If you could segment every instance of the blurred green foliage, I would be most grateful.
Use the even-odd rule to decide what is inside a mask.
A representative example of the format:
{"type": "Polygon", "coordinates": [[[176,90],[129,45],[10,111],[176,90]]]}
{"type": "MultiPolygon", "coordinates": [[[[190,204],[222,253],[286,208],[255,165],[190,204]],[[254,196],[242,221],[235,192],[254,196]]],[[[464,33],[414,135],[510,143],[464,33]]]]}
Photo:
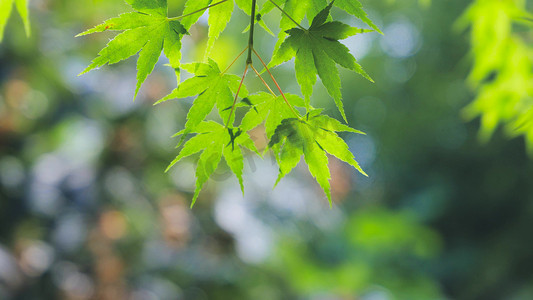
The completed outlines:
{"type": "Polygon", "coordinates": [[[349,217],[343,231],[326,233],[313,240],[310,247],[289,237],[285,240],[277,258],[279,269],[283,271],[295,289],[308,296],[316,294],[333,295],[348,298],[360,293],[363,298],[381,294],[397,299],[441,299],[440,288],[436,282],[428,278],[417,264],[423,264],[437,255],[440,249],[440,239],[436,233],[420,225],[412,214],[391,212],[380,208],[370,208],[358,211],[349,217]]]}
{"type": "MultiPolygon", "coordinates": [[[[168,162],[176,153],[171,135],[182,128],[191,99],[151,106],[175,85],[174,73],[160,61],[136,101],[132,103],[135,65],[133,61],[105,68],[84,78],[75,77],[111,35],[95,36],[85,40],[74,39],[74,35],[127,9],[123,1],[30,1],[32,35],[27,39],[20,18],[10,18],[0,50],[0,299],[442,299],[533,299],[533,242],[530,237],[533,226],[533,164],[524,151],[524,138],[506,139],[504,131],[496,129],[485,146],[476,141],[480,120],[464,123],[460,111],[476,96],[465,81],[469,71],[468,53],[471,42],[451,29],[470,3],[463,1],[435,1],[422,10],[416,1],[365,1],[371,17],[384,32],[384,37],[358,36],[348,39],[350,49],[377,83],[367,83],[351,73],[341,73],[346,115],[350,124],[367,132],[367,136],[344,136],[370,178],[357,175],[336,159],[331,161],[333,210],[301,165],[272,191],[278,168],[267,159],[260,161],[246,160],[244,178],[250,183],[243,199],[237,179],[229,179],[227,168],[219,168],[193,211],[187,208],[194,191],[194,160],[180,162],[169,174],[162,173],[168,162]]],[[[216,45],[215,60],[225,66],[246,43],[247,16],[241,12],[216,45]]],[[[191,35],[184,43],[184,60],[189,61],[204,55],[208,29],[202,24],[191,28],[191,35]]],[[[298,94],[293,68],[281,66],[273,71],[285,89],[298,94]]],[[[322,87],[317,86],[312,102],[328,105],[328,112],[341,118],[322,87]]],[[[257,49],[269,54],[274,46],[268,33],[258,30],[257,49]]],[[[172,0],[170,11],[178,15],[184,3],[172,0]]],[[[518,26],[521,41],[527,46],[527,29],[518,26]]],[[[249,77],[247,87],[260,88],[261,81],[249,77]]],[[[510,56],[503,56],[498,68],[509,68],[510,56]]],[[[281,16],[269,13],[264,22],[270,24],[281,16]]],[[[254,138],[258,148],[265,139],[259,134],[254,138]]]]}
{"type": "Polygon", "coordinates": [[[475,100],[464,112],[471,119],[481,115],[481,124],[480,139],[486,142],[500,123],[504,124],[507,133],[512,136],[524,134],[529,151],[533,153],[533,65],[531,59],[533,55],[532,38],[533,14],[526,12],[526,1],[522,0],[504,1],[494,0],[490,1],[482,0],[473,3],[466,11],[458,22],[458,27],[471,26],[471,32],[472,55],[474,63],[469,79],[478,94],[475,100]]]}

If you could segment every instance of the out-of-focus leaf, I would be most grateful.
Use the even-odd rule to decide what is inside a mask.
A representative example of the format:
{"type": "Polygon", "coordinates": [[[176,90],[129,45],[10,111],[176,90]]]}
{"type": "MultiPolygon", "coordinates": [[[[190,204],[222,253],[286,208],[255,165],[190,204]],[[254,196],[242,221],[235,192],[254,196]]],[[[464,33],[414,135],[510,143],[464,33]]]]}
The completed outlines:
{"type": "Polygon", "coordinates": [[[27,36],[29,36],[30,32],[30,24],[29,19],[28,4],[27,0],[0,0],[0,43],[3,39],[5,27],[7,23],[12,11],[12,10],[14,4],[18,12],[21,17],[24,24],[24,28],[27,36]]]}

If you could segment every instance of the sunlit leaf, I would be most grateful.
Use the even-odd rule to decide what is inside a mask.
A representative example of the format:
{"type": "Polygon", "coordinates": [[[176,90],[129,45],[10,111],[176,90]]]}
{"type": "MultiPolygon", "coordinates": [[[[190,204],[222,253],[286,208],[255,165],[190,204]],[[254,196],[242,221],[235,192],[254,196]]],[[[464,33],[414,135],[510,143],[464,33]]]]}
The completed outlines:
{"type": "MultiPolygon", "coordinates": [[[[262,92],[255,95],[251,95],[247,97],[251,103],[253,109],[250,109],[244,117],[241,123],[241,128],[246,131],[251,130],[265,121],[265,128],[268,139],[273,135],[276,128],[280,125],[282,120],[288,118],[295,117],[295,113],[287,104],[282,96],[277,96],[267,93],[262,92]]],[[[298,96],[290,94],[285,94],[287,101],[293,106],[303,107],[305,105],[303,100],[298,96]]]]}
{"type": "Polygon", "coordinates": [[[207,46],[206,49],[206,56],[210,54],[214,46],[215,41],[224,30],[229,22],[234,9],[234,5],[233,1],[227,1],[223,3],[210,8],[209,9],[208,25],[209,25],[207,46]]]}
{"type": "MultiPolygon", "coordinates": [[[[208,63],[196,63],[183,65],[182,68],[195,75],[195,76],[183,82],[167,96],[156,103],[160,103],[171,99],[198,96],[194,101],[187,115],[187,121],[185,125],[186,134],[190,132],[199,124],[203,121],[216,105],[220,116],[222,120],[226,121],[231,111],[225,108],[231,107],[234,100],[234,95],[237,91],[240,81],[238,76],[230,74],[222,74],[216,62],[210,59],[208,63]]],[[[248,92],[243,84],[239,93],[239,97],[246,97],[248,92]]],[[[233,114],[230,123],[234,118],[233,114]]]]}
{"type": "Polygon", "coordinates": [[[188,32],[178,20],[171,20],[167,18],[167,6],[165,0],[150,1],[146,0],[128,0],[127,2],[137,11],[123,14],[118,17],[110,19],[101,24],[78,35],[79,36],[110,30],[118,30],[123,31],[110,41],[107,45],[84,71],[80,75],[107,64],[113,64],[131,57],[139,52],[139,58],[137,62],[137,83],[135,91],[135,97],[146,78],[153,70],[162,50],[169,60],[171,67],[177,69],[180,65],[181,37],[188,32]]]}
{"type": "Polygon", "coordinates": [[[253,142],[248,134],[237,128],[227,128],[222,125],[212,121],[200,123],[191,133],[196,133],[196,135],[187,141],[183,146],[179,154],[171,163],[168,167],[167,171],[178,162],[182,159],[197,153],[201,151],[196,169],[196,187],[191,206],[193,206],[203,186],[216,169],[223,157],[231,171],[235,174],[239,182],[242,192],[244,189],[242,175],[244,163],[243,162],[244,157],[242,152],[242,148],[246,148],[254,152],[258,152],[253,142]]]}

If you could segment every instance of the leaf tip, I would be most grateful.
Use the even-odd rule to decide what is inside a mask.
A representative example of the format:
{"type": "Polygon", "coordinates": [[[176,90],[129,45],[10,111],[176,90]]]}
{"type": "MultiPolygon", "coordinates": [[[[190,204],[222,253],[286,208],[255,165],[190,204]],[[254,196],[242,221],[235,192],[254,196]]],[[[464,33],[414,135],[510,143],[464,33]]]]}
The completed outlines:
{"type": "Polygon", "coordinates": [[[80,76],[93,70],[97,67],[96,66],[94,63],[90,65],[86,68],[80,73],[76,76],[80,76]]]}
{"type": "Polygon", "coordinates": [[[327,196],[330,208],[330,209],[334,208],[332,206],[332,199],[330,190],[328,189],[329,190],[325,190],[326,196],[327,196]]]}
{"type": "Polygon", "coordinates": [[[273,187],[273,189],[276,187],[282,178],[283,176],[284,175],[280,172],[276,181],[273,187]]]}
{"type": "Polygon", "coordinates": [[[137,97],[140,86],[138,86],[135,91],[133,99],[134,103],[137,97]]]}
{"type": "Polygon", "coordinates": [[[201,188],[196,188],[192,201],[190,207],[190,209],[192,209],[197,199],[201,188]]]}
{"type": "Polygon", "coordinates": [[[347,118],[345,113],[343,108],[341,111],[341,112],[343,119],[346,124],[348,124],[347,118]]]}
{"type": "Polygon", "coordinates": [[[170,163],[165,170],[164,173],[168,173],[169,170],[173,167],[176,162],[177,161],[174,161],[170,163]]]}
{"type": "Polygon", "coordinates": [[[89,72],[91,70],[86,69],[84,70],[78,74],[76,75],[79,76],[83,75],[89,72]]]}
{"type": "Polygon", "coordinates": [[[244,198],[245,193],[244,192],[244,186],[241,180],[240,183],[241,191],[244,198]]]}

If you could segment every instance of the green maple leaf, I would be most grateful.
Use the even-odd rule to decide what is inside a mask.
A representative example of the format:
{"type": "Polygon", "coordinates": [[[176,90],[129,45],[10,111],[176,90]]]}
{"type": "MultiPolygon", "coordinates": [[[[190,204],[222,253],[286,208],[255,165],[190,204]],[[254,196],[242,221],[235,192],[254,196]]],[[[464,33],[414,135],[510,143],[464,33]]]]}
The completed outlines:
{"type": "MultiPolygon", "coordinates": [[[[327,4],[326,0],[273,0],[277,5],[282,6],[284,11],[293,18],[296,22],[300,23],[306,15],[309,20],[312,20],[327,4]]],[[[348,13],[360,19],[377,32],[382,33],[380,29],[369,19],[367,14],[363,9],[362,4],[357,0],[336,0],[334,5],[342,9],[348,13]]],[[[284,14],[282,14],[282,18],[280,22],[280,28],[284,31],[294,27],[294,23],[284,14]]],[[[263,7],[260,12],[263,16],[264,15],[271,11],[275,6],[268,0],[263,7]]]]}
{"type": "MultiPolygon", "coordinates": [[[[224,30],[229,22],[233,13],[234,5],[233,0],[225,1],[218,0],[214,1],[210,0],[187,0],[183,14],[184,16],[202,9],[210,5],[214,5],[209,8],[208,25],[208,39],[205,54],[206,58],[209,55],[213,48],[216,40],[224,30]]],[[[188,30],[193,24],[197,22],[202,13],[196,13],[182,18],[182,24],[188,30]]]]}
{"type": "MultiPolygon", "coordinates": [[[[323,8],[327,6],[326,0],[286,0],[284,7],[285,12],[293,18],[296,22],[301,23],[306,15],[308,20],[312,20],[323,8]]],[[[293,28],[295,24],[290,20],[286,14],[282,14],[282,17],[280,21],[280,28],[284,31],[288,29],[293,28]]]]}
{"type": "Polygon", "coordinates": [[[367,13],[363,10],[363,6],[362,5],[359,1],[355,0],[335,0],[335,6],[336,6],[342,9],[348,13],[358,18],[364,22],[373,29],[381,34],[383,34],[381,30],[369,19],[367,13]]]}
{"type": "MultiPolygon", "coordinates": [[[[180,98],[184,98],[198,95],[188,113],[185,128],[184,136],[193,130],[197,125],[201,123],[212,110],[216,104],[219,114],[223,121],[226,121],[229,116],[231,109],[234,99],[234,95],[237,91],[241,79],[237,76],[232,74],[222,74],[216,62],[211,59],[206,63],[201,63],[185,64],[181,67],[190,73],[196,74],[195,76],[184,81],[167,96],[155,103],[157,104],[171,99],[180,98]]],[[[243,84],[239,93],[239,97],[246,97],[248,92],[243,84]]],[[[229,124],[233,122],[235,115],[233,114],[229,124]]]]}
{"type": "Polygon", "coordinates": [[[29,36],[30,32],[29,14],[28,9],[28,4],[27,0],[0,0],[0,42],[3,40],[4,30],[11,13],[13,5],[14,3],[17,10],[23,21],[25,30],[27,36],[29,36]]]}
{"type": "Polygon", "coordinates": [[[234,6],[233,0],[231,0],[215,6],[210,8],[209,9],[208,26],[209,24],[207,46],[205,56],[209,55],[214,46],[215,41],[225,29],[231,18],[233,12],[234,6]]]}
{"type": "Polygon", "coordinates": [[[139,57],[137,63],[137,83],[135,93],[135,98],[141,85],[154,68],[160,56],[162,50],[169,61],[172,68],[176,69],[180,68],[181,48],[181,37],[188,32],[179,21],[167,18],[167,0],[126,0],[136,12],[122,14],[118,17],[110,19],[99,25],[78,35],[79,36],[110,30],[119,30],[124,32],[119,34],[104,47],[92,62],[80,75],[106,64],[113,64],[126,59],[139,52],[139,57]]]}
{"type": "MultiPolygon", "coordinates": [[[[171,162],[166,171],[182,159],[197,153],[202,152],[199,158],[196,169],[196,187],[191,206],[193,206],[203,186],[216,169],[223,156],[228,166],[238,179],[241,189],[244,194],[244,189],[242,177],[244,163],[243,162],[243,153],[241,147],[246,148],[258,154],[255,144],[247,133],[239,129],[227,128],[213,121],[204,122],[199,123],[192,132],[197,134],[184,144],[178,156],[171,162]]],[[[181,135],[186,131],[182,130],[175,135],[181,135]]]]}
{"type": "Polygon", "coordinates": [[[351,165],[364,175],[367,176],[356,161],[353,155],[349,150],[347,144],[338,136],[336,132],[343,131],[365,134],[359,131],[342,124],[338,121],[320,113],[321,110],[314,110],[307,114],[306,119],[302,120],[294,118],[284,119],[276,129],[269,143],[269,147],[273,149],[279,166],[279,175],[276,184],[297,165],[303,155],[311,174],[315,178],[326,194],[331,206],[331,197],[329,180],[330,176],[327,153],[351,165]]]}
{"type": "MultiPolygon", "coordinates": [[[[263,92],[253,95],[247,97],[252,107],[243,118],[241,122],[240,128],[245,131],[248,131],[258,126],[263,122],[265,122],[265,130],[268,138],[271,138],[275,130],[281,123],[283,119],[295,117],[295,114],[285,102],[282,96],[275,96],[268,93],[263,92]]],[[[303,107],[305,105],[303,100],[298,96],[290,94],[284,94],[288,102],[293,106],[303,107]]]]}
{"type": "Polygon", "coordinates": [[[335,102],[345,121],[346,117],[344,110],[342,101],[341,84],[339,73],[336,67],[336,63],[347,69],[352,70],[360,74],[372,82],[373,81],[357,62],[353,56],[349,52],[348,48],[338,41],[359,33],[365,32],[368,30],[355,28],[338,21],[326,22],[333,3],[332,2],[318,14],[317,14],[308,30],[303,30],[298,28],[294,28],[287,31],[289,35],[281,45],[272,58],[269,67],[273,67],[278,65],[295,57],[295,69],[296,77],[306,101],[308,103],[313,90],[313,86],[316,81],[316,74],[320,77],[329,94],[334,98],[335,102]]]}
{"type": "MultiPolygon", "coordinates": [[[[296,22],[300,24],[306,15],[308,20],[313,20],[315,17],[327,4],[327,0],[272,0],[286,12],[281,14],[280,26],[281,30],[278,35],[278,40],[275,47],[274,54],[278,51],[281,44],[287,35],[286,31],[294,27],[296,22]],[[290,19],[287,15],[291,16],[293,20],[290,19]]],[[[362,8],[362,4],[357,0],[336,0],[334,5],[340,8],[360,19],[373,29],[382,34],[381,30],[369,19],[367,14],[362,8]]],[[[269,0],[263,7],[259,13],[259,14],[264,15],[271,11],[276,6],[269,0]]]]}
{"type": "Polygon", "coordinates": [[[184,27],[188,30],[193,24],[197,22],[200,17],[201,17],[202,13],[200,13],[190,14],[208,6],[212,1],[213,0],[189,0],[185,3],[185,7],[183,12],[182,15],[185,15],[192,14],[181,19],[181,22],[184,27]]]}
{"type": "MultiPolygon", "coordinates": [[[[294,27],[296,23],[300,24],[306,15],[309,20],[313,19],[327,4],[326,0],[272,0],[279,6],[283,6],[284,13],[281,14],[280,25],[280,29],[274,51],[273,56],[276,54],[279,49],[281,44],[287,36],[286,31],[294,27]],[[287,15],[291,15],[290,19],[287,15]]],[[[271,1],[267,1],[259,13],[264,15],[271,11],[275,6],[271,1]]]]}

